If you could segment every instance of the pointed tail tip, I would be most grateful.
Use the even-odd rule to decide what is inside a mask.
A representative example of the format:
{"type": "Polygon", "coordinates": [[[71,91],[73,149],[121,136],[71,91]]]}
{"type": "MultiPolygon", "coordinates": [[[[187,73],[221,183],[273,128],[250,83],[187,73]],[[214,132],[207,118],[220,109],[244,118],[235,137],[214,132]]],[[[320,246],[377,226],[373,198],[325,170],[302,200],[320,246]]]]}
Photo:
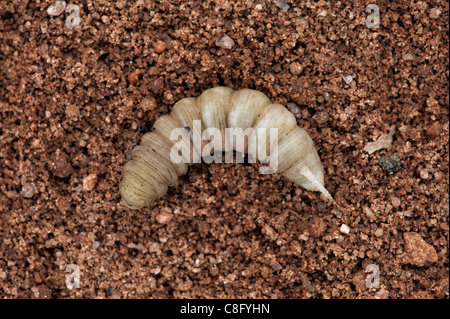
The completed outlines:
{"type": "Polygon", "coordinates": [[[335,203],[335,201],[331,195],[321,182],[316,178],[309,168],[305,167],[304,167],[300,170],[300,174],[301,174],[306,178],[315,186],[316,190],[322,193],[330,202],[335,203]]]}
{"type": "Polygon", "coordinates": [[[322,190],[320,190],[321,192],[330,202],[335,203],[335,201],[329,192],[324,188],[322,192],[322,190]]]}
{"type": "Polygon", "coordinates": [[[317,191],[321,192],[330,202],[335,203],[335,201],[331,195],[325,187],[320,183],[316,184],[315,184],[317,191]]]}

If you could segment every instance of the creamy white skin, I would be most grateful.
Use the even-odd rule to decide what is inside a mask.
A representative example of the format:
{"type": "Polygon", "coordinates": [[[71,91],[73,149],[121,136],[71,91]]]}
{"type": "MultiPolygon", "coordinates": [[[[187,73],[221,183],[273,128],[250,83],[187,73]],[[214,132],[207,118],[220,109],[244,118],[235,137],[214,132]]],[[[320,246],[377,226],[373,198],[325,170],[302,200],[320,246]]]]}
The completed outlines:
{"type": "MultiPolygon", "coordinates": [[[[135,147],[131,153],[131,160],[123,167],[123,177],[119,187],[123,202],[129,208],[136,209],[147,206],[167,192],[168,187],[174,184],[180,176],[187,172],[188,165],[201,162],[201,159],[221,152],[234,150],[247,153],[268,165],[261,168],[260,173],[280,173],[290,180],[309,190],[321,191],[330,201],[334,201],[324,186],[323,168],[313,142],[305,130],[297,126],[296,117],[282,105],[271,103],[268,97],[259,91],[244,89],[236,91],[225,87],[216,87],[205,91],[197,98],[184,98],[175,104],[170,115],[162,115],[154,124],[154,131],[144,135],[141,140],[141,144],[135,147]],[[241,129],[248,138],[241,140],[237,129],[241,129]]],[[[215,159],[222,159],[221,155],[215,159]]]]}

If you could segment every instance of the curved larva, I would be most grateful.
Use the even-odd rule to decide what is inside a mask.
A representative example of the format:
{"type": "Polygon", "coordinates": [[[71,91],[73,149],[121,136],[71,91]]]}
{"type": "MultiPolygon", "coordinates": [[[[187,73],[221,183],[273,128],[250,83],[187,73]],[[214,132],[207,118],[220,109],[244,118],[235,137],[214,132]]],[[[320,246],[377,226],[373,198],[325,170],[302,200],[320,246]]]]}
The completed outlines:
{"type": "MultiPolygon", "coordinates": [[[[313,142],[307,132],[298,126],[295,116],[280,104],[273,104],[265,94],[254,90],[246,89],[235,91],[226,87],[216,87],[205,91],[197,98],[185,98],[177,102],[174,106],[171,114],[161,116],[154,124],[154,131],[143,135],[140,145],[136,146],[131,153],[131,160],[123,167],[123,176],[119,186],[121,197],[126,206],[135,209],[147,206],[166,193],[169,186],[175,184],[179,177],[187,172],[187,166],[199,159],[202,152],[192,147],[193,139],[190,129],[193,125],[195,120],[201,120],[201,130],[209,128],[219,128],[225,141],[225,128],[243,128],[266,129],[266,144],[270,142],[269,129],[274,128],[278,129],[278,167],[276,172],[280,173],[288,179],[309,190],[321,191],[330,201],[334,201],[324,186],[324,177],[323,168],[313,142]],[[190,159],[183,153],[183,163],[174,163],[170,156],[173,147],[176,143],[194,151],[190,159]],[[178,128],[186,128],[186,130],[181,130],[183,137],[180,141],[170,140],[171,132],[178,128]]],[[[255,139],[251,138],[256,130],[251,130],[248,140],[248,150],[252,147],[256,150],[261,144],[253,145],[255,139]]]]}

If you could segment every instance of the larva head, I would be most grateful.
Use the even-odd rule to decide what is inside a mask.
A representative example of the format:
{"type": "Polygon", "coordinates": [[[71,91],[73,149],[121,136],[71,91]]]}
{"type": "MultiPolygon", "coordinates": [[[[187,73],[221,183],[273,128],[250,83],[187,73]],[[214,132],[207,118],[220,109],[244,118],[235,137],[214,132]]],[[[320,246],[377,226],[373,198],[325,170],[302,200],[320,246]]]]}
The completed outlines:
{"type": "Polygon", "coordinates": [[[131,191],[129,186],[127,186],[127,182],[125,179],[121,179],[123,180],[119,183],[119,191],[122,199],[122,203],[127,207],[131,209],[138,209],[144,207],[145,205],[143,200],[133,192],[131,191]]]}
{"type": "Polygon", "coordinates": [[[161,182],[153,178],[146,177],[138,171],[136,171],[136,162],[131,159],[124,167],[122,179],[119,185],[119,191],[124,205],[132,209],[138,209],[150,205],[153,201],[167,192],[167,184],[161,182]]]}

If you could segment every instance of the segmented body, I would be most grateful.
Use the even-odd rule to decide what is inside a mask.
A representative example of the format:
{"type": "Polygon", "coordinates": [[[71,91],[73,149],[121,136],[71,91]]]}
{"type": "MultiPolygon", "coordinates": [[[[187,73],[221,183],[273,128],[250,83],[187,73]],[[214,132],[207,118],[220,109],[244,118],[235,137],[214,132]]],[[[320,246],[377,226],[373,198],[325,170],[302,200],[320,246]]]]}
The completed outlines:
{"type": "MultiPolygon", "coordinates": [[[[309,190],[319,191],[332,201],[331,196],[324,187],[324,177],[323,168],[313,142],[305,130],[298,126],[295,116],[280,104],[272,103],[266,95],[258,91],[247,89],[243,89],[236,91],[226,87],[216,87],[205,91],[198,98],[184,98],[175,104],[170,114],[161,116],[154,124],[154,130],[142,136],[140,145],[136,146],[131,153],[131,160],[123,167],[123,177],[119,187],[123,201],[129,208],[139,208],[150,205],[153,201],[166,193],[169,186],[174,184],[180,176],[186,173],[189,165],[202,155],[194,148],[192,157],[184,158],[184,162],[175,163],[171,161],[170,152],[177,141],[170,139],[171,133],[175,128],[183,128],[188,138],[184,140],[188,147],[192,147],[192,135],[190,131],[194,124],[194,120],[201,120],[201,129],[218,128],[222,137],[226,137],[226,128],[253,128],[278,129],[278,167],[275,173],[280,173],[291,181],[300,185],[309,190]]],[[[252,145],[246,145],[247,150],[252,145]]]]}

